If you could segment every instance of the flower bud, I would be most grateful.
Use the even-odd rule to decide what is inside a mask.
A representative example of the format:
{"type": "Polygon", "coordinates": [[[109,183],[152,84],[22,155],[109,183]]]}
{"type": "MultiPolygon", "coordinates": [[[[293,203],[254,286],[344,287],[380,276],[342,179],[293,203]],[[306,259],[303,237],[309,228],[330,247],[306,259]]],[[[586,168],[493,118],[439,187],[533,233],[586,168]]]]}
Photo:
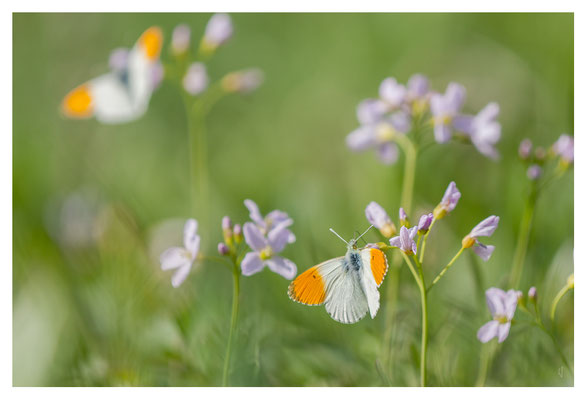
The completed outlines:
{"type": "Polygon", "coordinates": [[[418,225],[418,232],[422,234],[427,233],[429,229],[434,218],[433,213],[429,213],[421,216],[418,225]]]}
{"type": "Polygon", "coordinates": [[[472,237],[469,234],[462,239],[462,247],[465,248],[469,248],[473,246],[476,242],[476,239],[472,237]]]}
{"type": "Polygon", "coordinates": [[[228,255],[230,251],[229,247],[224,243],[219,243],[218,246],[218,253],[222,256],[228,255]]]}
{"type": "Polygon", "coordinates": [[[537,180],[542,174],[542,168],[535,164],[530,165],[527,170],[527,175],[528,179],[533,180],[537,180]]]}
{"type": "Polygon", "coordinates": [[[519,146],[518,152],[520,159],[525,160],[527,160],[530,156],[532,148],[532,143],[530,139],[523,139],[519,146]]]}
{"type": "Polygon", "coordinates": [[[222,13],[214,14],[210,19],[206,27],[203,39],[202,38],[201,49],[204,53],[210,54],[214,52],[216,48],[230,39],[233,33],[233,27],[231,19],[229,15],[222,13]]]}
{"type": "Polygon", "coordinates": [[[400,225],[402,226],[406,226],[408,228],[410,227],[409,220],[407,215],[403,207],[400,207],[399,212],[400,225]]]}
{"type": "Polygon", "coordinates": [[[225,216],[222,220],[222,227],[223,235],[225,243],[229,245],[229,246],[232,245],[233,237],[232,239],[233,234],[232,229],[232,223],[229,217],[225,216]]]}
{"type": "Polygon", "coordinates": [[[205,65],[200,62],[196,62],[191,64],[186,74],[183,79],[183,86],[186,91],[192,95],[198,95],[204,91],[208,86],[208,78],[205,65]]]}
{"type": "Polygon", "coordinates": [[[240,224],[235,224],[234,226],[233,233],[233,237],[236,244],[240,244],[242,242],[243,238],[242,228],[240,224]]]}
{"type": "Polygon", "coordinates": [[[222,78],[221,85],[226,92],[231,92],[248,93],[258,88],[263,83],[263,73],[260,69],[254,68],[233,72],[228,74],[222,78]]]}
{"type": "Polygon", "coordinates": [[[528,292],[528,297],[531,302],[536,303],[537,297],[537,290],[534,286],[530,288],[528,292]]]}
{"type": "Polygon", "coordinates": [[[176,26],[172,33],[171,48],[172,53],[176,56],[179,56],[185,54],[189,48],[191,31],[188,25],[184,24],[179,24],[181,25],[176,26]]]}

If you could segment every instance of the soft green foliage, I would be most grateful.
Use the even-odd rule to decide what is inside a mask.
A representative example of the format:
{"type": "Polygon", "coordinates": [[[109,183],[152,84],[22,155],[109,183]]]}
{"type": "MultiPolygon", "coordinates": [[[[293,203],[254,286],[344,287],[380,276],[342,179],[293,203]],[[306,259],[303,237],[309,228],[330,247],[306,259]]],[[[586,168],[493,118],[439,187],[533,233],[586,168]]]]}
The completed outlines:
{"type": "MultiPolygon", "coordinates": [[[[466,112],[474,113],[491,100],[501,104],[501,161],[492,162],[467,145],[455,143],[431,146],[419,154],[412,221],[436,205],[449,181],[454,180],[463,194],[457,208],[434,228],[427,249],[427,277],[433,277],[461,247],[461,239],[478,221],[492,214],[501,216],[500,226],[489,242],[498,248],[486,264],[469,252],[460,258],[429,296],[429,385],[474,386],[483,346],[475,337],[477,329],[489,319],[483,291],[491,286],[506,288],[522,210],[529,183],[516,151],[524,136],[547,148],[563,132],[573,133],[573,15],[558,14],[232,14],[236,34],[211,61],[208,69],[214,80],[233,70],[256,65],[265,72],[265,84],[251,95],[226,97],[215,107],[207,121],[213,228],[200,232],[204,252],[214,255],[221,238],[220,217],[229,214],[236,223],[248,219],[243,199],[254,198],[264,212],[277,208],[292,215],[297,242],[284,251],[302,270],[328,258],[343,255],[346,247],[327,230],[331,226],[346,238],[368,226],[363,209],[372,199],[392,211],[399,207],[403,162],[384,168],[372,153],[354,154],[345,147],[344,136],[357,126],[354,107],[361,99],[375,95],[381,79],[391,75],[403,82],[416,71],[429,76],[434,90],[443,91],[450,80],[467,86],[466,112]]],[[[116,47],[130,47],[146,27],[158,24],[165,33],[164,61],[170,57],[167,46],[174,26],[185,21],[192,27],[192,43],[200,37],[210,14],[15,14],[14,19],[13,72],[13,381],[16,386],[74,385],[219,386],[230,321],[232,278],[229,268],[210,260],[194,269],[180,289],[172,289],[168,274],[159,270],[158,256],[164,248],[181,243],[181,227],[191,211],[186,116],[178,88],[165,81],[151,100],[150,109],[142,119],[122,126],[67,120],[59,114],[60,100],[75,86],[106,71],[109,52],[116,47]],[[65,197],[79,190],[96,194],[98,240],[75,246],[60,240],[58,212],[65,197]]],[[[332,321],[322,307],[306,307],[288,300],[286,280],[268,271],[241,279],[240,313],[230,383],[243,386],[342,386],[417,385],[419,381],[420,312],[418,291],[406,267],[402,267],[398,308],[392,329],[390,378],[378,374],[386,304],[386,282],[381,286],[382,308],[376,317],[348,326],[332,321]]],[[[539,303],[547,319],[550,303],[573,269],[573,172],[553,184],[538,200],[520,291],[536,285],[539,303]]],[[[493,361],[486,384],[501,386],[573,386],[567,371],[560,375],[561,362],[547,335],[523,322],[530,319],[518,310],[512,330],[493,361]]],[[[573,294],[558,304],[555,329],[566,357],[573,363],[573,294]]]]}

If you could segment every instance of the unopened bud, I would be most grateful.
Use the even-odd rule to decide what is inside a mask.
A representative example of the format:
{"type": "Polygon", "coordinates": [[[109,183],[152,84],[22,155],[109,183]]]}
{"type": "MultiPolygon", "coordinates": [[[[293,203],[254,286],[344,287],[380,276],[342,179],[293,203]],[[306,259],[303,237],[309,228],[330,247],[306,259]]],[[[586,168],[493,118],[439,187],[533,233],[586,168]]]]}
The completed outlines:
{"type": "Polygon", "coordinates": [[[537,299],[537,291],[536,287],[531,287],[528,292],[528,297],[531,302],[535,303],[537,299]]]}
{"type": "Polygon", "coordinates": [[[243,239],[242,228],[240,224],[236,224],[234,225],[233,234],[234,240],[236,244],[240,244],[241,243],[243,239]]]}
{"type": "Polygon", "coordinates": [[[219,243],[218,246],[218,253],[223,256],[228,255],[230,251],[229,247],[224,243],[219,243]]]}
{"type": "Polygon", "coordinates": [[[465,248],[469,248],[473,246],[476,242],[476,239],[468,235],[462,239],[462,247],[465,248]]]}
{"type": "Polygon", "coordinates": [[[400,207],[399,212],[400,225],[405,227],[408,228],[410,227],[409,219],[403,207],[400,207]]]}
{"type": "Polygon", "coordinates": [[[232,229],[232,223],[229,217],[225,216],[222,220],[222,228],[224,240],[228,245],[232,245],[232,238],[233,234],[232,229]]]}
{"type": "Polygon", "coordinates": [[[519,146],[518,152],[520,159],[525,160],[527,160],[530,156],[532,148],[532,143],[530,139],[523,139],[519,146]]]}

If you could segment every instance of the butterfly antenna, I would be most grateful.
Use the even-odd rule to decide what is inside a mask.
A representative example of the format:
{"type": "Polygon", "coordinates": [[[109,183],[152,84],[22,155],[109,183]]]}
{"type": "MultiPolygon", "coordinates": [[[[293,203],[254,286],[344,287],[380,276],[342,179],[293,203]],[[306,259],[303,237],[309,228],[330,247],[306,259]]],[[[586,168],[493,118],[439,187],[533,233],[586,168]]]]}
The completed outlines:
{"type": "Polygon", "coordinates": [[[336,232],[331,228],[329,228],[329,230],[344,242],[348,245],[348,242],[344,239],[336,232]]]}
{"type": "Polygon", "coordinates": [[[373,225],[370,225],[369,229],[368,227],[367,229],[364,233],[359,236],[356,240],[358,240],[362,237],[372,228],[373,228],[373,225]]]}

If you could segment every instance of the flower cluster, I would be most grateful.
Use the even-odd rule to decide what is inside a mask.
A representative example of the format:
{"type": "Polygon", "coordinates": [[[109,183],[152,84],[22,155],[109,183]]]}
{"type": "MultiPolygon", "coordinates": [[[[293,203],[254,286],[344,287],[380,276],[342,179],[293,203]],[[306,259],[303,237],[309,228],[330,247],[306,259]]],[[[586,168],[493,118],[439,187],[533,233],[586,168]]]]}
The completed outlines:
{"type": "Polygon", "coordinates": [[[519,157],[525,164],[527,168],[527,175],[528,179],[535,181],[539,180],[543,175],[549,161],[554,160],[558,162],[558,170],[562,172],[574,163],[574,141],[573,137],[567,134],[562,134],[550,147],[548,151],[539,146],[533,149],[533,144],[531,140],[527,138],[521,141],[518,150],[519,157]]]}
{"type": "MultiPolygon", "coordinates": [[[[222,13],[213,15],[207,24],[204,35],[199,44],[197,61],[191,63],[183,75],[182,84],[187,93],[193,96],[202,95],[210,86],[210,81],[204,60],[208,59],[215,53],[217,49],[231,38],[234,30],[230,16],[222,13]]],[[[263,73],[258,69],[254,68],[230,73],[223,77],[220,83],[221,89],[228,93],[236,92],[247,93],[256,89],[263,82],[263,73]]],[[[172,37],[171,52],[177,60],[189,59],[191,31],[188,25],[181,24],[174,29],[172,37]]]]}
{"type": "Polygon", "coordinates": [[[506,292],[500,289],[492,287],[486,291],[486,301],[492,317],[491,321],[483,325],[477,332],[477,337],[483,344],[497,336],[499,343],[503,342],[507,337],[509,333],[511,325],[519,300],[522,296],[522,292],[518,291],[512,289],[506,292]]]}
{"type": "MultiPolygon", "coordinates": [[[[351,150],[358,151],[376,148],[380,160],[386,164],[392,164],[397,160],[398,150],[396,143],[401,143],[401,139],[413,130],[413,125],[426,118],[433,127],[434,138],[437,143],[446,143],[455,135],[473,144],[481,154],[496,160],[499,156],[495,147],[501,136],[501,126],[497,119],[499,112],[498,104],[491,102],[476,115],[463,114],[461,110],[464,103],[466,91],[462,84],[450,83],[443,94],[430,90],[428,80],[424,75],[416,74],[409,79],[406,86],[397,82],[395,78],[387,78],[379,85],[379,98],[371,98],[361,101],[357,108],[357,118],[360,126],[346,137],[346,143],[351,150]]],[[[416,128],[421,129],[423,125],[416,128]]]]}

